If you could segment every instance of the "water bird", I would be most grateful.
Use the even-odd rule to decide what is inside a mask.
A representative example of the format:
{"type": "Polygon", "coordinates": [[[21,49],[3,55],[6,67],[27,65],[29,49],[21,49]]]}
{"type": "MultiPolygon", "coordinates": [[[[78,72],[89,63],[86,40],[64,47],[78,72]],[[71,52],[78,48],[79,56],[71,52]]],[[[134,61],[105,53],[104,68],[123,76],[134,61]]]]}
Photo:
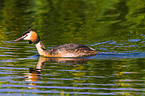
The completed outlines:
{"type": "Polygon", "coordinates": [[[93,48],[85,46],[85,45],[74,43],[72,43],[60,45],[49,50],[46,49],[43,44],[41,40],[40,39],[39,35],[37,34],[35,30],[29,29],[23,33],[22,37],[19,38],[13,41],[18,41],[23,39],[24,40],[28,40],[29,42],[29,44],[34,43],[37,49],[39,55],[46,57],[84,57],[96,55],[98,53],[93,48]]]}

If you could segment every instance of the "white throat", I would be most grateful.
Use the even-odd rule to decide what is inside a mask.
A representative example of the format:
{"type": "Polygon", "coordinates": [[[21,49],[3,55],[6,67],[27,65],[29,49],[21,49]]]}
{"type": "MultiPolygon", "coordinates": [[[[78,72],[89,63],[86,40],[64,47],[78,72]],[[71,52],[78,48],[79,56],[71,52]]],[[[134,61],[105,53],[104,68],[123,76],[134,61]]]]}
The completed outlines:
{"type": "Polygon", "coordinates": [[[35,44],[36,47],[39,54],[40,55],[45,55],[46,52],[44,51],[46,51],[44,46],[40,40],[37,44],[35,44]]]}

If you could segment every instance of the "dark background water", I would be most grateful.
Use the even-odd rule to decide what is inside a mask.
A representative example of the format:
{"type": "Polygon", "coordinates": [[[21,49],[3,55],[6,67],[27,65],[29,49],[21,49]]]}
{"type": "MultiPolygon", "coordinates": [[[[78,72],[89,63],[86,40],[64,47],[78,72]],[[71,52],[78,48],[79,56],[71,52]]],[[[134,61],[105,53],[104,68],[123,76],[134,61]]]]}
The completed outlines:
{"type": "Polygon", "coordinates": [[[141,96],[145,96],[145,76],[145,71],[144,67],[145,63],[145,44],[144,46],[145,38],[145,5],[145,0],[22,0],[0,0],[0,96],[7,96],[20,95],[44,96],[48,95],[53,96],[69,96],[76,95],[74,96],[108,95],[141,96]],[[52,47],[67,43],[78,43],[90,46],[98,51],[98,55],[85,58],[44,58],[37,55],[37,51],[34,45],[24,41],[14,42],[14,40],[21,36],[23,32],[30,28],[37,29],[37,31],[46,48],[50,49],[52,47]]]}

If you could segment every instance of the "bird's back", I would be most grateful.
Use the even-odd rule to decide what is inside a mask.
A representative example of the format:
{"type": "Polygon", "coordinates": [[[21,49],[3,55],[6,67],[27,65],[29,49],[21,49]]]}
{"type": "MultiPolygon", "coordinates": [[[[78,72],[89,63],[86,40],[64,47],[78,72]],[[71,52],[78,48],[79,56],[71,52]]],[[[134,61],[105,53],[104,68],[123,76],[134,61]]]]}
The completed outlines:
{"type": "Polygon", "coordinates": [[[55,47],[50,50],[48,50],[49,54],[53,56],[58,55],[56,56],[65,57],[78,57],[89,56],[97,54],[97,52],[93,49],[84,45],[75,43],[69,43],[71,44],[66,44],[55,47]]]}

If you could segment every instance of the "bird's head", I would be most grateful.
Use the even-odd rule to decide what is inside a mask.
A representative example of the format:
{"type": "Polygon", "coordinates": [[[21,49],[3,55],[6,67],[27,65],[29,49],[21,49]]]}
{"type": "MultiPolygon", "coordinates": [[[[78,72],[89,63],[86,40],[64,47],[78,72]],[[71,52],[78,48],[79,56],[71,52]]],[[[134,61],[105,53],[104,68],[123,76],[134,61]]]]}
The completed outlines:
{"type": "Polygon", "coordinates": [[[19,38],[13,41],[18,41],[23,39],[24,40],[28,40],[30,45],[32,43],[36,44],[40,41],[40,37],[39,36],[35,31],[35,30],[30,29],[26,31],[25,31],[22,36],[22,37],[19,38]]]}

